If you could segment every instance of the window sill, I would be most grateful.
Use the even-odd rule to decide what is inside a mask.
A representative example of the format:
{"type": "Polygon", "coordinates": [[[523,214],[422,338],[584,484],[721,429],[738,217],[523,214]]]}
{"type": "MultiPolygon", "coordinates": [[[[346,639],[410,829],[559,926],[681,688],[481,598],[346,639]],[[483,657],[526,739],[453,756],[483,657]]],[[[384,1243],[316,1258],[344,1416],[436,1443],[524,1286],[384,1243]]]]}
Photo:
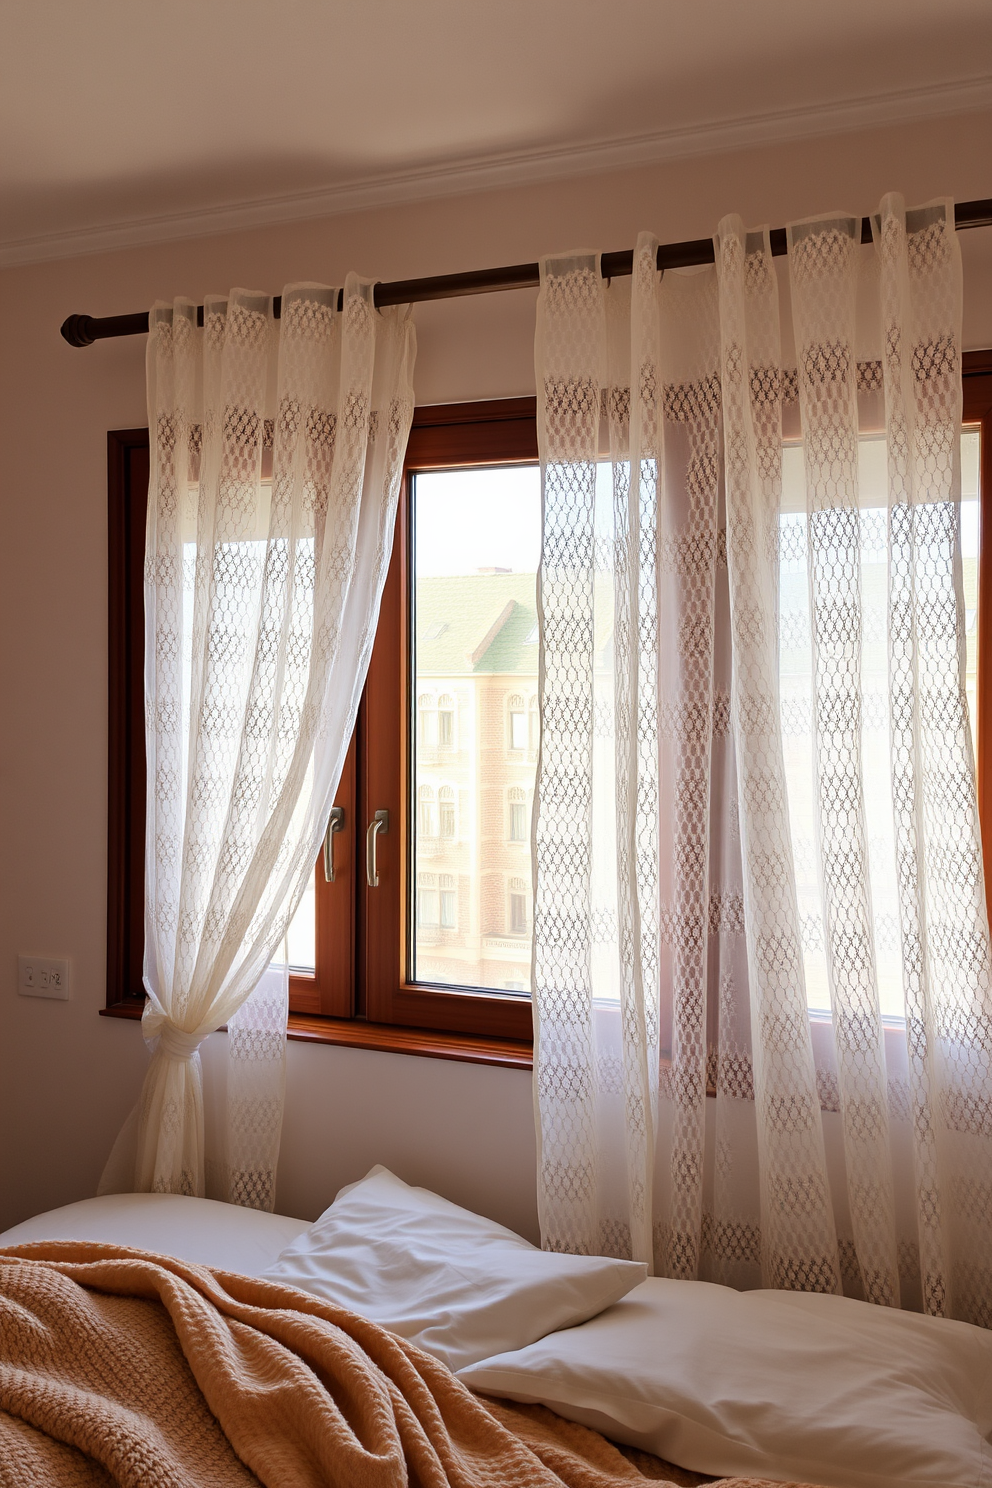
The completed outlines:
{"type": "Polygon", "coordinates": [[[287,1035],[292,1040],[333,1044],[386,1052],[395,1052],[435,1058],[529,1070],[533,1064],[532,1046],[529,1042],[450,1033],[386,1024],[376,1024],[355,1020],[339,1020],[290,1012],[287,1035]]]}
{"type": "MultiPolygon", "coordinates": [[[[358,1020],[343,1020],[292,1012],[288,1018],[287,1035],[289,1040],[396,1053],[526,1070],[531,1070],[533,1062],[532,1045],[527,1041],[448,1033],[388,1024],[373,1024],[358,1020]]],[[[136,999],[114,1004],[99,1010],[101,1016],[140,1021],[143,1004],[136,999]]]]}

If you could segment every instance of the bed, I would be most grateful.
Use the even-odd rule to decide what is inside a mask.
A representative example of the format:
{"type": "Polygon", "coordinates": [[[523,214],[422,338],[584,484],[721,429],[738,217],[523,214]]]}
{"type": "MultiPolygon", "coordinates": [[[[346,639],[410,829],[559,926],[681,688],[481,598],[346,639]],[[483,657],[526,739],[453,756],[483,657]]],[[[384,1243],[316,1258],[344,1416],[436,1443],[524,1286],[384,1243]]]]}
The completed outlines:
{"type": "Polygon", "coordinates": [[[277,1488],[414,1483],[463,1488],[612,1488],[640,1482],[796,1482],[831,1488],[988,1488],[992,1483],[992,1334],[971,1325],[875,1308],[849,1299],[790,1293],[737,1293],[708,1284],[646,1278],[643,1266],[607,1258],[550,1256],[502,1227],[377,1169],[341,1193],[315,1224],[175,1195],[124,1195],[88,1200],[37,1216],[0,1235],[0,1484],[133,1484],[135,1488],[258,1482],[277,1488]]]}

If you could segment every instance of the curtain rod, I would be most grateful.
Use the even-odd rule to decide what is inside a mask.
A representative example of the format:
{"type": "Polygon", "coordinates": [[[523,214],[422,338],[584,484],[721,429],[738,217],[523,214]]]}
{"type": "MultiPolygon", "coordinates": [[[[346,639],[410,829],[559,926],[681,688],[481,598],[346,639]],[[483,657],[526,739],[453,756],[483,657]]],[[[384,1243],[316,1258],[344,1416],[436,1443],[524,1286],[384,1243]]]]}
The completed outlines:
{"type": "MultiPolygon", "coordinates": [[[[539,286],[540,278],[538,262],[461,273],[400,281],[375,283],[374,304],[379,307],[539,286]]],[[[148,311],[132,314],[95,318],[81,313],[68,316],[61,326],[61,335],[72,346],[84,348],[97,340],[147,333],[149,326],[148,311]]],[[[658,246],[657,263],[659,271],[714,263],[713,239],[708,238],[658,246]]],[[[955,204],[955,224],[957,229],[992,226],[992,198],[955,204]]],[[[633,250],[601,254],[601,271],[606,279],[632,274],[633,250]]],[[[787,233],[785,227],[770,231],[771,254],[777,258],[787,255],[787,233]]],[[[862,218],[861,243],[872,242],[871,217],[862,218]]],[[[273,318],[280,319],[281,295],[273,298],[273,318]]],[[[197,324],[203,325],[203,305],[197,307],[197,324]]],[[[343,291],[338,295],[340,308],[343,291]]]]}

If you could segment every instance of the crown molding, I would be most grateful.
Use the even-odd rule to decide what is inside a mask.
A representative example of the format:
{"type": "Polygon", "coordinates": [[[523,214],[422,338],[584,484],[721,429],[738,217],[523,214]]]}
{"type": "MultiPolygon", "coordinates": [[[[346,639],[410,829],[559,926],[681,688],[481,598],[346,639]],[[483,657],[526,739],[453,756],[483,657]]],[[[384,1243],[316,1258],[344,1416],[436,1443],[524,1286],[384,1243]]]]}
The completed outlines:
{"type": "Polygon", "coordinates": [[[319,218],[437,198],[561,180],[572,177],[640,167],[681,158],[726,153],[749,148],[992,108],[992,76],[981,76],[929,88],[887,93],[843,102],[746,116],[556,149],[512,152],[394,174],[375,175],[310,192],[246,201],[182,213],[127,220],[87,228],[0,242],[0,267],[11,267],[319,218]]]}

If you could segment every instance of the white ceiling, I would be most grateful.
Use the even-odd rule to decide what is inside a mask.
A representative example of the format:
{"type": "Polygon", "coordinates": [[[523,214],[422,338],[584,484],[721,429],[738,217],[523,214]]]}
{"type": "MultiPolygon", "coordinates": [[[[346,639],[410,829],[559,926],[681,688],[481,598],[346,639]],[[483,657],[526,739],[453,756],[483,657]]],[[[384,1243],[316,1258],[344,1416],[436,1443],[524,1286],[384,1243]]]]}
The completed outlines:
{"type": "Polygon", "coordinates": [[[373,202],[436,195],[504,181],[530,180],[774,138],[793,137],[992,105],[992,2],[978,0],[486,0],[85,0],[0,0],[0,259],[16,262],[257,222],[317,215],[373,202]]]}

